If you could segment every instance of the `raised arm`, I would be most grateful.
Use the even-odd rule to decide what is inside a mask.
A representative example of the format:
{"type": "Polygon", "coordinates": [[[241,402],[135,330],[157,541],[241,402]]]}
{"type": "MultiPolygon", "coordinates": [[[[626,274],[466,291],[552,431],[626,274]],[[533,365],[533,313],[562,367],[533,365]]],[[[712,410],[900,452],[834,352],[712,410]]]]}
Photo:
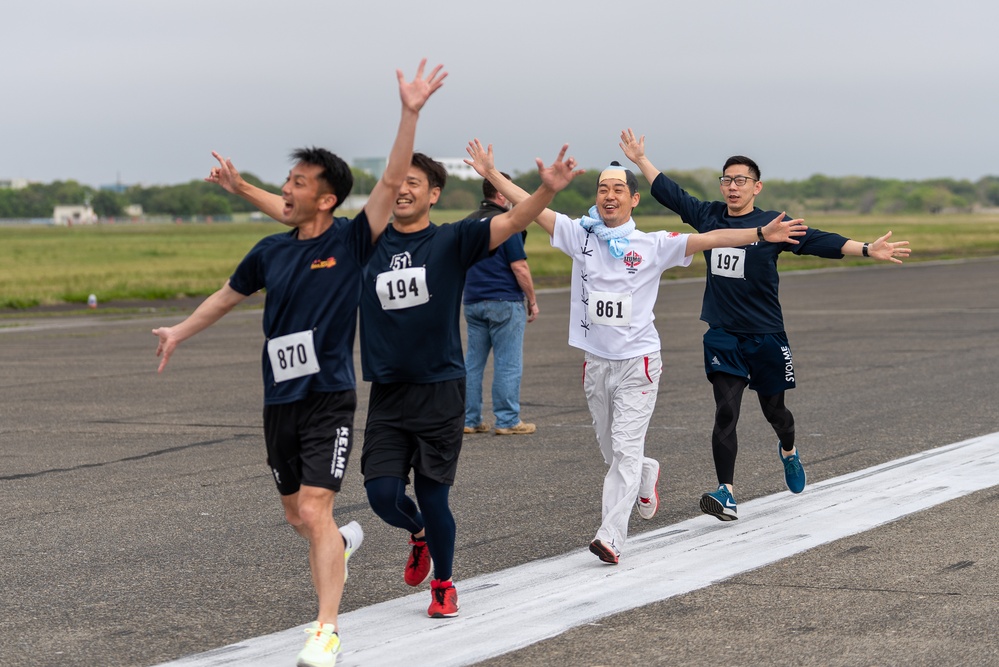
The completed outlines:
{"type": "Polygon", "coordinates": [[[803,236],[808,228],[803,223],[803,219],[785,220],[785,214],[782,213],[765,226],[746,229],[719,229],[700,234],[691,234],[687,236],[686,255],[691,255],[706,250],[721,247],[734,247],[751,244],[758,241],[797,244],[798,242],[794,237],[803,236]]]}
{"type": "Polygon", "coordinates": [[[268,192],[245,181],[234,166],[230,158],[223,158],[217,151],[212,151],[212,155],[219,163],[219,167],[213,167],[204,181],[217,184],[225,190],[243,198],[259,210],[277,221],[281,221],[284,204],[282,196],[268,192]]]}
{"type": "MultiPolygon", "coordinates": [[[[512,235],[523,231],[531,222],[546,212],[546,208],[557,192],[561,191],[577,176],[583,173],[583,170],[576,170],[576,161],[574,157],[564,158],[569,144],[565,144],[561,149],[555,162],[547,168],[540,158],[535,158],[542,182],[537,190],[526,199],[519,201],[510,211],[490,218],[491,228],[490,249],[496,248],[512,235]]],[[[554,228],[554,212],[551,218],[551,234],[554,228]]],[[[497,186],[497,190],[506,195],[497,186]]]]}
{"type": "MultiPolygon", "coordinates": [[[[490,181],[497,191],[515,205],[527,199],[530,194],[508,179],[495,167],[492,144],[485,148],[478,139],[471,140],[466,149],[471,159],[465,159],[464,162],[473,168],[483,178],[490,181]]],[[[546,208],[535,220],[550,235],[554,234],[555,212],[546,208]]]]}
{"type": "Polygon", "coordinates": [[[437,66],[424,78],[426,59],[422,59],[414,80],[407,82],[402,71],[397,69],[397,75],[402,106],[402,113],[398,130],[385,170],[373,189],[364,208],[371,228],[373,242],[377,240],[387,227],[393,208],[394,201],[403,182],[411,166],[417,122],[420,111],[431,95],[439,89],[448,72],[441,72],[442,65],[437,66]]]}
{"type": "Polygon", "coordinates": [[[647,181],[651,184],[656,178],[660,172],[651,162],[645,154],[645,137],[643,135],[637,139],[631,128],[621,133],[621,141],[619,145],[624,152],[626,157],[640,169],[647,181]]]}
{"type": "Polygon", "coordinates": [[[171,327],[162,327],[151,330],[159,339],[156,353],[157,357],[163,357],[156,372],[162,372],[167,364],[173,352],[180,343],[212,325],[229,312],[239,303],[244,300],[246,296],[232,289],[227,280],[223,287],[203,301],[191,315],[181,322],[171,327]]]}
{"type": "Polygon", "coordinates": [[[848,239],[840,251],[845,255],[862,256],[902,264],[902,258],[908,258],[911,251],[908,241],[889,242],[893,232],[889,232],[872,243],[866,243],[848,239]]]}

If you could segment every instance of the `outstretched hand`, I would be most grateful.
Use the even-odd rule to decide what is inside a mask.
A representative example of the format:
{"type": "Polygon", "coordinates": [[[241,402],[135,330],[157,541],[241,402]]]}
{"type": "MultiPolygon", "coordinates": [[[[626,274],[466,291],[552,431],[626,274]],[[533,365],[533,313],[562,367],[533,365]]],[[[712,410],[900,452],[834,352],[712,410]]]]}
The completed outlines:
{"type": "Polygon", "coordinates": [[[796,244],[800,243],[794,237],[803,236],[808,228],[804,223],[804,219],[785,219],[785,213],[782,213],[761,229],[766,242],[779,243],[785,242],[792,244],[796,244]]]}
{"type": "Polygon", "coordinates": [[[495,167],[492,143],[485,149],[478,138],[469,142],[466,150],[472,160],[464,159],[463,162],[473,168],[479,176],[488,180],[488,175],[495,167]]]}
{"type": "Polygon", "coordinates": [[[576,170],[577,163],[574,157],[564,158],[568,148],[568,144],[564,144],[561,149],[554,163],[546,168],[541,158],[536,158],[536,162],[542,183],[556,192],[563,190],[576,177],[583,174],[586,170],[576,170]]]}
{"type": "Polygon", "coordinates": [[[902,263],[902,258],[908,258],[911,252],[908,241],[901,241],[892,243],[887,240],[892,237],[892,232],[890,231],[868,246],[868,253],[870,257],[885,261],[890,261],[894,263],[902,263]]]}
{"type": "Polygon", "coordinates": [[[399,83],[400,97],[404,107],[413,111],[419,112],[431,95],[440,88],[448,73],[441,71],[443,65],[437,65],[426,79],[423,75],[427,60],[423,58],[420,63],[415,78],[408,83],[402,70],[397,70],[397,76],[399,83]]]}
{"type": "Polygon", "coordinates": [[[631,162],[638,164],[638,161],[645,156],[645,139],[644,135],[637,138],[631,128],[621,133],[621,141],[619,144],[625,155],[631,162]]]}
{"type": "Polygon", "coordinates": [[[230,158],[223,158],[217,151],[212,151],[212,156],[219,162],[219,166],[211,168],[209,176],[204,179],[207,182],[217,184],[227,191],[234,194],[238,194],[237,190],[244,181],[238,171],[234,166],[230,158]]]}
{"type": "Polygon", "coordinates": [[[173,353],[180,341],[174,336],[172,327],[162,327],[152,330],[152,333],[158,337],[158,345],[156,351],[156,356],[162,358],[157,371],[159,374],[163,371],[173,353]]]}

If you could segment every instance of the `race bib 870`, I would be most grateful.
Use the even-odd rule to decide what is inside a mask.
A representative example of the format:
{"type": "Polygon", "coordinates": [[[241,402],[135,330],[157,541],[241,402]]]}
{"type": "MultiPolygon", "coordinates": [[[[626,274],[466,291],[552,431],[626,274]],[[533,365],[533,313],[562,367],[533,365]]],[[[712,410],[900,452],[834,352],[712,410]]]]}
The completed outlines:
{"type": "Polygon", "coordinates": [[[292,379],[318,373],[320,369],[314,347],[313,330],[307,330],[267,340],[267,350],[275,382],[279,383],[292,379]]]}

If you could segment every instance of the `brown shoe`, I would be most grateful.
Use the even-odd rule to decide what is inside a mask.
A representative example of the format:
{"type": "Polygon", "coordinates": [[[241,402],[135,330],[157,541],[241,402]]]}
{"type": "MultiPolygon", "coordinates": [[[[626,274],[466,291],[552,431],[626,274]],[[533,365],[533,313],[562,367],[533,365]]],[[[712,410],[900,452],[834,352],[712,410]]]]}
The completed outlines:
{"type": "Polygon", "coordinates": [[[472,434],[485,433],[490,430],[489,424],[481,423],[474,427],[465,426],[463,432],[465,434],[472,434]]]}
{"type": "Polygon", "coordinates": [[[514,426],[507,428],[501,428],[497,427],[495,430],[495,435],[524,435],[533,434],[536,430],[536,425],[532,423],[525,423],[521,421],[514,426]]]}

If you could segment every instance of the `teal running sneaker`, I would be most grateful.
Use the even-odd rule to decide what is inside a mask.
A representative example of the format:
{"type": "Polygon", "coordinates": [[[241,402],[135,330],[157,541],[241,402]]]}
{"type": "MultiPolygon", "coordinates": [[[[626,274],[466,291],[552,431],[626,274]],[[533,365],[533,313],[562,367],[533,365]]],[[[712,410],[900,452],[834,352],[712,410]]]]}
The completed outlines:
{"type": "Polygon", "coordinates": [[[721,484],[716,491],[702,494],[699,505],[702,512],[714,516],[722,521],[730,521],[738,519],[737,512],[737,505],[732,495],[725,484],[721,484]]]}
{"type": "Polygon", "coordinates": [[[793,456],[785,457],[780,443],[778,443],[778,452],[784,467],[784,476],[787,487],[792,493],[797,494],[802,492],[806,484],[806,474],[801,464],[797,450],[793,456]]]}

